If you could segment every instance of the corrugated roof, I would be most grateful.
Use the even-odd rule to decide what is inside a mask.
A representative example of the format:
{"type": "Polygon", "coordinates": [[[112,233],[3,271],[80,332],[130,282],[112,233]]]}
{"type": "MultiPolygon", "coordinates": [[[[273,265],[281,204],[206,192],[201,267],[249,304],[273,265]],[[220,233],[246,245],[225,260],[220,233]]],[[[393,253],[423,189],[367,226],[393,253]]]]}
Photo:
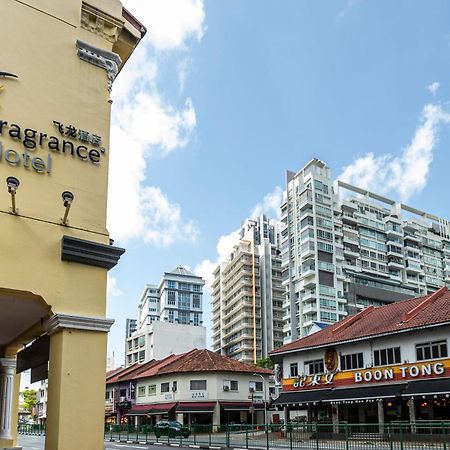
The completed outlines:
{"type": "Polygon", "coordinates": [[[427,296],[414,298],[396,302],[378,307],[369,307],[356,314],[349,317],[313,334],[282,346],[269,353],[275,355],[292,351],[325,346],[358,339],[399,332],[412,329],[446,323],[450,323],[450,292],[445,286],[434,293],[427,296]]]}

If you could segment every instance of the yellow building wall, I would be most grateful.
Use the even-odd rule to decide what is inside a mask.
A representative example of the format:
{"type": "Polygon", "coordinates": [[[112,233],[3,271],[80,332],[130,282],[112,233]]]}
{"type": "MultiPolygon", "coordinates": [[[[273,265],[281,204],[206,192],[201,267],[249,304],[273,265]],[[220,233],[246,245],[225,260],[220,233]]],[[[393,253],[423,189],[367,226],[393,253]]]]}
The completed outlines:
{"type": "MultiPolygon", "coordinates": [[[[60,260],[64,235],[109,246],[109,236],[106,226],[110,117],[111,107],[107,70],[78,58],[76,42],[80,40],[109,52],[118,51],[123,60],[127,59],[139,41],[142,32],[122,18],[122,4],[117,0],[89,0],[86,5],[80,0],[0,0],[0,40],[2,44],[0,70],[16,74],[18,78],[0,78],[0,288],[15,291],[28,291],[42,298],[52,308],[50,313],[105,318],[107,268],[60,260]],[[63,139],[95,150],[104,147],[97,163],[61,151],[63,139]],[[88,144],[76,138],[61,135],[54,121],[100,136],[102,145],[88,144]],[[11,214],[11,197],[7,190],[6,181],[7,176],[15,176],[20,182],[16,197],[17,215],[11,214]],[[76,196],[70,210],[68,226],[61,225],[64,209],[61,193],[68,190],[76,196]],[[23,134],[26,128],[36,131],[37,148],[26,148],[23,134]],[[60,140],[60,151],[48,150],[50,135],[60,140]],[[41,158],[46,169],[36,171],[31,164],[31,158],[41,158]],[[21,133],[21,139],[10,135],[11,124],[19,125],[21,133]],[[18,154],[18,163],[6,162],[6,154],[13,161],[18,154]],[[46,134],[39,145],[39,133],[46,134]]],[[[81,447],[97,450],[103,449],[104,392],[107,332],[60,328],[53,331],[50,338],[49,393],[46,450],[77,450],[81,447]]],[[[0,348],[0,356],[13,356],[18,347],[24,345],[23,336],[20,340],[8,342],[5,348],[0,348]]],[[[45,326],[37,321],[29,339],[45,332],[45,326]]],[[[21,303],[26,316],[26,302],[18,297],[16,301],[21,303]]],[[[7,446],[15,445],[14,441],[0,443],[7,446]]],[[[126,149],[122,149],[121,157],[127,158],[126,149]]],[[[18,396],[18,376],[14,396],[18,396]]],[[[13,431],[18,422],[13,418],[13,431]]]]}

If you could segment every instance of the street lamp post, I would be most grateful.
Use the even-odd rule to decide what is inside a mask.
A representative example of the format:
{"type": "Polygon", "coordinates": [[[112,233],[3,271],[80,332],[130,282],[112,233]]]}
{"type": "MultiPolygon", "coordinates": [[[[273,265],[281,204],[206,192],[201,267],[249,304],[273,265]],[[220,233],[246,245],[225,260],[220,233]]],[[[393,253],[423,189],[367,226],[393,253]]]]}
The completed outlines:
{"type": "Polygon", "coordinates": [[[265,424],[268,425],[267,414],[267,403],[266,386],[264,376],[260,374],[254,373],[253,376],[259,376],[262,380],[263,387],[263,391],[264,399],[263,397],[264,403],[264,416],[265,424]]]}

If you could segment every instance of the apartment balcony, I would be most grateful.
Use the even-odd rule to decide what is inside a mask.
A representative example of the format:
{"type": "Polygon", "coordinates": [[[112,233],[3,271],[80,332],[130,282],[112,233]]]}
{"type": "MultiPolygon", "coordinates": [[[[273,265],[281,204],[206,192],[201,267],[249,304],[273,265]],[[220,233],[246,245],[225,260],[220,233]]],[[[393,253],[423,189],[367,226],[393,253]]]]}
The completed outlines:
{"type": "Polygon", "coordinates": [[[387,228],[386,231],[385,231],[389,239],[389,236],[395,239],[401,238],[403,237],[403,233],[401,229],[397,230],[387,228]]]}
{"type": "Polygon", "coordinates": [[[341,203],[341,207],[344,209],[351,211],[353,211],[353,212],[358,210],[358,208],[356,204],[347,200],[343,200],[341,203]]]}
{"type": "Polygon", "coordinates": [[[357,246],[359,246],[359,241],[355,236],[351,236],[347,234],[344,231],[343,240],[345,242],[347,242],[357,246]]]}
{"type": "Polygon", "coordinates": [[[302,284],[303,289],[304,288],[310,288],[315,286],[316,284],[316,279],[315,272],[313,272],[309,271],[310,275],[308,276],[302,277],[302,275],[300,279],[302,284]]]}
{"type": "Polygon", "coordinates": [[[318,312],[317,305],[314,303],[310,303],[312,304],[305,305],[302,310],[302,313],[305,315],[309,315],[314,313],[314,314],[318,312]]]}
{"type": "Polygon", "coordinates": [[[302,259],[304,259],[310,256],[314,256],[315,254],[315,250],[314,243],[312,242],[308,242],[307,245],[303,244],[300,249],[300,255],[302,259]]]}
{"type": "Polygon", "coordinates": [[[388,249],[387,254],[387,256],[392,256],[396,257],[403,258],[403,255],[401,249],[400,250],[388,249]]]}
{"type": "Polygon", "coordinates": [[[404,262],[392,261],[388,261],[388,267],[392,269],[402,269],[406,266],[402,263],[404,262]]]}
{"type": "Polygon", "coordinates": [[[360,252],[355,249],[353,249],[349,247],[344,247],[344,256],[346,255],[355,258],[359,258],[360,256],[360,252]]]}
{"type": "Polygon", "coordinates": [[[344,212],[341,217],[343,223],[356,224],[358,223],[357,217],[355,217],[352,213],[344,212]]]}
{"type": "Polygon", "coordinates": [[[403,232],[404,231],[407,233],[415,233],[418,229],[418,227],[414,224],[410,222],[407,222],[402,225],[403,232]]]}
{"type": "Polygon", "coordinates": [[[409,273],[418,274],[423,272],[421,266],[419,265],[415,265],[416,264],[412,265],[406,265],[405,269],[407,273],[409,273]]]}

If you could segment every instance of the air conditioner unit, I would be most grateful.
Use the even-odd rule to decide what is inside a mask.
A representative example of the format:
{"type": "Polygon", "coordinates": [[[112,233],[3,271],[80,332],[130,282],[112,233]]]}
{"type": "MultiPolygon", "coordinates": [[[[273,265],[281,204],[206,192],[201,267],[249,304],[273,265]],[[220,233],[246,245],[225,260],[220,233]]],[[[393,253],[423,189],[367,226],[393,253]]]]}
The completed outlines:
{"type": "Polygon", "coordinates": [[[229,391],[230,389],[230,387],[226,385],[223,386],[223,391],[229,391]]]}

